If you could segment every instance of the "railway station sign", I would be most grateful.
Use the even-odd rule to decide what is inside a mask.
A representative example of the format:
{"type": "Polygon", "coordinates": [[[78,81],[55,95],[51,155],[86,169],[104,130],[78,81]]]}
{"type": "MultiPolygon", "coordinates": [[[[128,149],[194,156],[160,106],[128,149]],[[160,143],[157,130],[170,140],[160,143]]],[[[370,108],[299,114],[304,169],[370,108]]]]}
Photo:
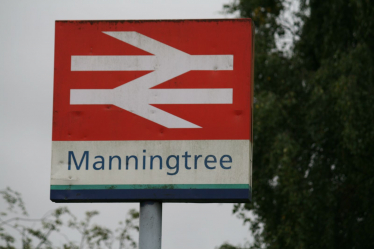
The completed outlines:
{"type": "Polygon", "coordinates": [[[55,49],[51,189],[51,200],[57,202],[131,202],[149,200],[168,202],[249,202],[251,197],[253,72],[253,34],[251,19],[217,20],[105,21],[56,21],[55,34],[55,49]]]}

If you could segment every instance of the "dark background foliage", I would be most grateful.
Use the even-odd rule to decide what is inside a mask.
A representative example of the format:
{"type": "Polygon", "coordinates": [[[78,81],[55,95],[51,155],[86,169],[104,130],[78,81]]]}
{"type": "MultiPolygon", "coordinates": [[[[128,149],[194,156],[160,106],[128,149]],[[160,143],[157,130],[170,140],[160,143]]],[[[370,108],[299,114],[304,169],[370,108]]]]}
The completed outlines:
{"type": "MultiPolygon", "coordinates": [[[[374,2],[369,0],[302,0],[298,11],[293,15],[295,22],[291,25],[282,22],[280,17],[286,10],[288,1],[280,0],[242,0],[233,2],[223,8],[228,12],[239,11],[241,17],[251,17],[256,26],[255,46],[255,76],[253,189],[253,203],[244,205],[235,205],[234,210],[246,222],[250,223],[252,232],[255,236],[254,248],[374,248],[374,217],[373,212],[374,194],[374,112],[372,108],[374,104],[374,2]],[[295,40],[287,54],[277,49],[275,38],[284,36],[288,30],[295,40]],[[248,216],[248,210],[252,211],[253,216],[248,216]]],[[[236,248],[226,244],[220,248],[236,248]]]]}

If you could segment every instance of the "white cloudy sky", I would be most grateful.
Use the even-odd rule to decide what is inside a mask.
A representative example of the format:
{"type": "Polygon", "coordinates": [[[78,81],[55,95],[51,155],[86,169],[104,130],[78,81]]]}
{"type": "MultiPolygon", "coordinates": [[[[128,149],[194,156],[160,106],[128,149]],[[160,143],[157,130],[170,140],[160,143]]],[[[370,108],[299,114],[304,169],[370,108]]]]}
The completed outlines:
{"type": "MultiPolygon", "coordinates": [[[[51,148],[52,108],[54,47],[54,20],[153,19],[173,19],[226,18],[218,13],[229,0],[197,0],[181,1],[172,0],[114,1],[82,0],[26,1],[0,0],[0,7],[0,171],[0,190],[8,186],[22,193],[30,214],[34,217],[40,217],[47,211],[62,205],[53,203],[49,199],[51,148]]],[[[162,245],[163,249],[180,248],[213,248],[227,241],[234,244],[243,244],[246,240],[250,240],[248,227],[243,226],[241,221],[231,214],[232,204],[163,204],[163,232],[162,245]]],[[[139,203],[121,204],[65,204],[76,214],[82,216],[86,210],[99,210],[101,214],[94,222],[113,228],[119,219],[123,219],[130,208],[138,208],[139,203]]],[[[0,208],[4,209],[4,202],[0,200],[0,208]]]]}

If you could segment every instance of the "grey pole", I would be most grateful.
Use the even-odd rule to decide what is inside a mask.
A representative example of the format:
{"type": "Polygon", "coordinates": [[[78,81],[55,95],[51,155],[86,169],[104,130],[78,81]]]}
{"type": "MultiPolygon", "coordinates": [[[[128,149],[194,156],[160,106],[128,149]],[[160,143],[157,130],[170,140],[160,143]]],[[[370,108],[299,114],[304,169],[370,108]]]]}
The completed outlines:
{"type": "Polygon", "coordinates": [[[162,224],[162,202],[155,202],[147,201],[145,202],[140,202],[140,208],[139,231],[139,249],[161,249],[162,224]]]}

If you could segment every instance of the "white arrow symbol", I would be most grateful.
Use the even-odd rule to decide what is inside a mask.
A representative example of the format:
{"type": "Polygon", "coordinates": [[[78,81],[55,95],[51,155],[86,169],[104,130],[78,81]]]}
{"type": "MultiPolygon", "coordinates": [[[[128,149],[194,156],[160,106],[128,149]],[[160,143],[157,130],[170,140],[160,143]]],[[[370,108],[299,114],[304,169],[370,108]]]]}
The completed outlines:
{"type": "Polygon", "coordinates": [[[71,71],[126,71],[153,70],[153,72],[138,78],[113,89],[91,89],[85,90],[75,89],[71,89],[70,96],[70,104],[74,105],[81,104],[112,104],[168,128],[201,128],[201,127],[150,105],[151,104],[232,104],[233,89],[149,89],[168,80],[192,70],[233,70],[233,55],[191,55],[143,35],[136,32],[102,32],[108,35],[155,55],[153,56],[71,56],[71,71]]]}

